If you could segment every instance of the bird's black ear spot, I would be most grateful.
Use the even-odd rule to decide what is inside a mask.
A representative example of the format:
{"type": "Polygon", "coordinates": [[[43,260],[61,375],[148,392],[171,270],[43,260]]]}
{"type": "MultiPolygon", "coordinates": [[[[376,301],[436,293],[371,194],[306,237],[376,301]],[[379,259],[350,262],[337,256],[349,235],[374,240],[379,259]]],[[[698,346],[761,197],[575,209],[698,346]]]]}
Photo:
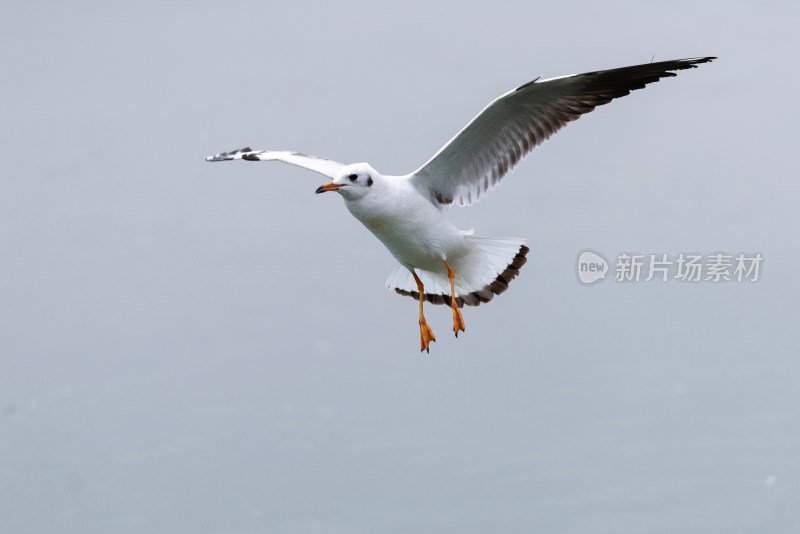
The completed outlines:
{"type": "Polygon", "coordinates": [[[349,175],[349,179],[352,181],[356,181],[358,177],[358,175],[354,173],[349,175]]]}
{"type": "Polygon", "coordinates": [[[367,183],[368,186],[370,186],[374,183],[372,178],[370,177],[372,176],[368,176],[367,183]]]}

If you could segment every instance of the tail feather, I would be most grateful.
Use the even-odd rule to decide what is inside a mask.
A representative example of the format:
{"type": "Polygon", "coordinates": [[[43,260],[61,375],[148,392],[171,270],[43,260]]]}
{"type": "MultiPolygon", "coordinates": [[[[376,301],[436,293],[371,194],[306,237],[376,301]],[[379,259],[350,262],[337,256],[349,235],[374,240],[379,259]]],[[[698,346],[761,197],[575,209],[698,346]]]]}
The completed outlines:
{"type": "MultiPolygon", "coordinates": [[[[526,256],[530,250],[522,239],[510,238],[491,238],[471,236],[464,237],[474,245],[473,252],[463,258],[459,258],[449,261],[455,273],[456,301],[459,307],[466,305],[474,306],[488,302],[495,296],[507,290],[509,284],[520,272],[527,260],[526,256]]],[[[443,266],[442,272],[435,272],[416,270],[425,287],[424,300],[437,305],[451,305],[450,284],[443,266]]],[[[402,295],[419,300],[419,292],[412,275],[405,267],[399,266],[388,278],[386,285],[402,295]]]]}

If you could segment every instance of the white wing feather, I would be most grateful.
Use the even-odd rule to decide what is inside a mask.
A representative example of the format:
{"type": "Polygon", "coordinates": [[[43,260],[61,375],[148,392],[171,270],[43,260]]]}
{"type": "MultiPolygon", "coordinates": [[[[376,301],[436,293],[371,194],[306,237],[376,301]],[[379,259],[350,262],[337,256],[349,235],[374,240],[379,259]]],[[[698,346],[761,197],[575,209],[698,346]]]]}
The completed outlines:
{"type": "Polygon", "coordinates": [[[666,61],[529,82],[501,96],[492,102],[428,161],[408,177],[419,192],[443,211],[453,203],[463,206],[471,205],[496,186],[509,170],[533,149],[569,122],[601,105],[662,78],[677,75],[670,71],[693,68],[698,64],[708,62],[716,58],[706,57],[666,61]]]}
{"type": "Polygon", "coordinates": [[[341,163],[315,156],[298,152],[280,151],[255,151],[249,148],[245,148],[207,157],[206,161],[214,162],[241,159],[248,161],[266,161],[275,160],[306,168],[324,175],[332,179],[336,178],[345,165],[341,163]]]}

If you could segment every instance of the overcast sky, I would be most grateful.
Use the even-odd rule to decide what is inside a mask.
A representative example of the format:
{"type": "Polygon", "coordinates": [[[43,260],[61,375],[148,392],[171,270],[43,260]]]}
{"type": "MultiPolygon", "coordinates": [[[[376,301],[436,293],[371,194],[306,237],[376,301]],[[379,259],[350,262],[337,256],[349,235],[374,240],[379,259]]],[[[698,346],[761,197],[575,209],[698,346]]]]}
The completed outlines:
{"type": "Polygon", "coordinates": [[[800,391],[797,228],[798,23],[800,10],[794,2],[676,2],[620,4],[517,2],[334,3],[208,2],[11,2],[0,20],[0,306],[0,533],[415,533],[790,533],[800,524],[800,391]],[[205,163],[204,156],[241,147],[303,151],[347,163],[367,161],[385,175],[415,170],[497,95],[532,79],[707,54],[719,59],[619,99],[574,122],[532,153],[501,186],[471,208],[450,211],[456,225],[485,236],[525,236],[532,250],[520,277],[492,303],[464,310],[467,331],[454,339],[449,308],[426,306],[426,315],[437,337],[430,354],[420,354],[416,303],[383,287],[396,261],[346,210],[337,195],[313,195],[325,177],[280,163],[205,163]],[[622,254],[762,254],[758,282],[615,282],[612,276],[587,287],[576,276],[576,258],[590,248],[612,263],[622,254]]]}

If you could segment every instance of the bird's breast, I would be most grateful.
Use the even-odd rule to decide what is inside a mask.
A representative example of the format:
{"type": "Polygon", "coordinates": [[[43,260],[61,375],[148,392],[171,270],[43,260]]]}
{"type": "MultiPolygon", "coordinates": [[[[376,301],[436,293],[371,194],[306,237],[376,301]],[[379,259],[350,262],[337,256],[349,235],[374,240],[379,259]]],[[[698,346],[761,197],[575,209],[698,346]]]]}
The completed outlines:
{"type": "Polygon", "coordinates": [[[401,206],[394,204],[375,202],[371,202],[365,199],[361,199],[358,201],[352,202],[348,202],[347,206],[352,215],[355,217],[375,235],[382,240],[395,238],[399,234],[403,234],[405,225],[404,218],[404,211],[401,206]]]}
{"type": "Polygon", "coordinates": [[[422,268],[439,266],[441,259],[464,246],[463,236],[430,202],[418,195],[396,198],[389,202],[366,199],[347,203],[348,210],[385,245],[397,260],[404,264],[422,268]]]}

